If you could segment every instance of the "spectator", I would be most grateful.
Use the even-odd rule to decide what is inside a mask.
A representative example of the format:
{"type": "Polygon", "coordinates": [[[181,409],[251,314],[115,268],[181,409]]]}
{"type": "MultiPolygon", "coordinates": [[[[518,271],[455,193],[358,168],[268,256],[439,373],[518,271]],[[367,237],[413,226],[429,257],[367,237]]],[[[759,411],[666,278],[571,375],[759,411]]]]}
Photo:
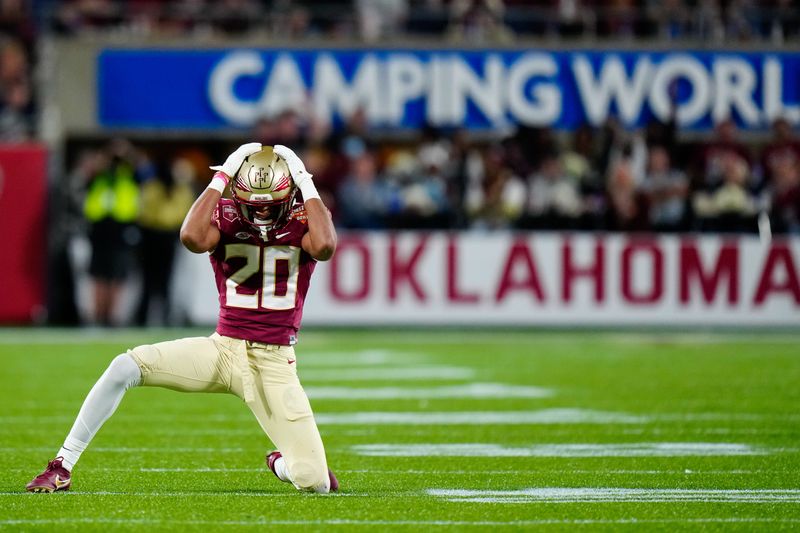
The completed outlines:
{"type": "Polygon", "coordinates": [[[172,163],[172,168],[168,171],[163,170],[141,184],[141,206],[139,220],[141,231],[141,261],[143,280],[142,296],[136,314],[136,324],[146,326],[149,318],[155,317],[155,322],[160,325],[168,325],[170,317],[170,301],[168,292],[180,227],[196,196],[192,186],[197,174],[190,160],[178,157],[172,163]]]}
{"type": "Polygon", "coordinates": [[[763,149],[761,160],[761,164],[764,178],[767,183],[771,183],[777,166],[781,165],[786,161],[796,166],[800,166],[800,141],[793,136],[791,126],[786,118],[780,117],[773,122],[773,137],[770,143],[763,149]]]}
{"type": "Polygon", "coordinates": [[[448,30],[451,39],[461,42],[478,43],[492,42],[497,43],[509,43],[513,41],[513,35],[509,28],[503,23],[504,6],[502,0],[454,0],[451,4],[451,20],[448,30]]]}
{"type": "Polygon", "coordinates": [[[795,0],[774,0],[774,9],[766,21],[769,27],[765,35],[769,36],[773,42],[782,43],[789,39],[795,38],[796,39],[800,30],[800,8],[795,0]]]}
{"type": "Polygon", "coordinates": [[[649,149],[648,167],[643,189],[647,196],[650,209],[650,222],[656,231],[677,231],[685,228],[686,214],[686,203],[688,196],[688,180],[685,174],[671,166],[670,155],[664,147],[654,146],[649,149]]]}
{"type": "Polygon", "coordinates": [[[690,30],[689,24],[690,18],[689,10],[685,0],[648,0],[649,8],[653,14],[658,30],[658,34],[662,39],[669,40],[674,40],[686,38],[690,30]]]}
{"type": "Polygon", "coordinates": [[[522,180],[514,174],[509,167],[505,165],[502,149],[498,146],[491,146],[483,151],[482,163],[471,178],[466,197],[466,209],[471,219],[471,227],[478,229],[510,229],[523,212],[525,200],[525,186],[522,180]]]}
{"type": "Polygon", "coordinates": [[[633,4],[634,0],[610,0],[601,4],[602,9],[599,10],[598,33],[605,36],[613,36],[616,38],[629,38],[634,36],[636,11],[633,4]]]}
{"type": "MultiPolygon", "coordinates": [[[[209,35],[212,30],[206,0],[177,0],[167,5],[156,3],[151,8],[162,7],[162,11],[152,15],[157,18],[156,23],[160,26],[160,30],[169,35],[180,34],[202,34],[209,35]]],[[[146,2],[149,8],[151,3],[146,2]]]]}
{"type": "Polygon", "coordinates": [[[736,126],[732,119],[727,119],[716,125],[714,138],[702,147],[700,155],[699,173],[698,188],[703,188],[709,186],[713,187],[723,182],[726,162],[733,155],[737,156],[746,166],[746,172],[749,176],[751,165],[751,154],[747,147],[739,140],[736,126]]]}
{"type": "Polygon", "coordinates": [[[449,160],[449,144],[435,137],[429,137],[419,148],[416,154],[406,153],[405,157],[395,155],[395,159],[405,160],[410,164],[400,165],[402,169],[395,173],[399,187],[400,212],[393,217],[393,226],[401,228],[444,228],[448,226],[450,214],[445,173],[445,169],[449,160]]]}
{"type": "Polygon", "coordinates": [[[338,200],[340,222],[344,227],[352,229],[377,229],[385,227],[392,197],[391,192],[378,173],[374,154],[366,149],[351,159],[351,170],[339,189],[338,200]]]}
{"type": "Polygon", "coordinates": [[[311,12],[306,6],[290,3],[285,10],[281,10],[275,9],[268,19],[272,22],[272,35],[275,37],[290,40],[299,40],[313,36],[315,32],[311,22],[311,12]]]}
{"type": "Polygon", "coordinates": [[[89,176],[84,204],[84,215],[89,224],[89,236],[92,252],[89,273],[93,283],[94,303],[92,320],[96,324],[104,326],[113,325],[122,286],[130,271],[133,260],[133,252],[139,241],[139,232],[136,222],[139,211],[139,188],[136,177],[141,167],[140,156],[128,141],[117,139],[112,142],[108,149],[98,154],[93,173],[89,176]]]}
{"type": "Polygon", "coordinates": [[[349,162],[347,157],[335,149],[335,140],[327,140],[311,145],[304,153],[303,158],[308,172],[312,174],[319,193],[326,206],[331,212],[334,220],[338,220],[337,192],[348,171],[349,162]]]}
{"type": "Polygon", "coordinates": [[[637,186],[631,160],[622,158],[616,161],[611,169],[607,183],[608,206],[607,217],[607,228],[616,231],[632,231],[637,232],[650,230],[649,217],[649,207],[647,197],[637,186]]]}
{"type": "Polygon", "coordinates": [[[759,23],[757,9],[752,0],[730,0],[725,11],[725,38],[731,40],[744,41],[748,41],[760,33],[759,23]]]}
{"type": "Polygon", "coordinates": [[[556,4],[557,18],[557,30],[559,35],[566,38],[573,37],[578,37],[582,35],[590,24],[594,14],[591,9],[585,9],[587,1],[579,0],[557,0],[556,4]]]}
{"type": "Polygon", "coordinates": [[[365,42],[372,43],[385,39],[394,37],[403,27],[409,8],[407,0],[357,0],[355,1],[361,37],[365,42]]]}
{"type": "Polygon", "coordinates": [[[526,228],[555,229],[576,229],[583,210],[582,203],[577,182],[565,172],[558,154],[552,153],[544,156],[538,172],[530,177],[528,181],[528,190],[525,214],[519,222],[519,227],[526,228]]]}
{"type": "Polygon", "coordinates": [[[569,176],[582,187],[590,187],[596,182],[597,176],[593,168],[593,158],[594,154],[593,137],[593,132],[591,126],[584,124],[575,130],[572,136],[572,143],[570,147],[562,153],[560,159],[565,173],[569,176]]]}
{"type": "Polygon", "coordinates": [[[13,35],[28,46],[33,44],[35,37],[35,29],[31,13],[31,2],[27,0],[2,0],[0,3],[0,35],[5,34],[13,35]]]}
{"type": "Polygon", "coordinates": [[[22,142],[32,138],[34,113],[32,93],[27,53],[21,43],[15,39],[8,39],[0,44],[0,141],[9,142],[22,142]]]}
{"type": "Polygon", "coordinates": [[[65,35],[74,35],[116,28],[126,23],[126,15],[121,4],[116,4],[111,0],[68,0],[58,4],[56,14],[52,22],[56,32],[65,35]]]}
{"type": "Polygon", "coordinates": [[[448,190],[453,220],[452,227],[460,229],[467,227],[468,223],[466,208],[466,199],[471,177],[477,173],[482,164],[482,160],[480,152],[472,143],[464,130],[458,130],[452,136],[452,143],[449,163],[447,167],[449,172],[448,183],[448,190]]]}
{"type": "Polygon", "coordinates": [[[796,234],[800,233],[800,166],[786,157],[778,160],[773,169],[772,188],[772,206],[770,219],[773,233],[789,233],[796,234]]]}
{"type": "Polygon", "coordinates": [[[0,101],[0,142],[23,142],[31,139],[33,131],[33,107],[30,84],[27,80],[19,80],[2,87],[2,101],[0,101]]]}
{"type": "Polygon", "coordinates": [[[624,162],[630,173],[636,187],[641,187],[644,181],[647,163],[647,146],[641,132],[624,132],[615,136],[614,142],[611,146],[608,156],[609,164],[609,169],[613,169],[617,168],[619,162],[624,162]]]}
{"type": "Polygon", "coordinates": [[[695,193],[693,200],[695,214],[700,218],[701,229],[720,232],[743,232],[752,231],[755,227],[755,216],[757,212],[757,199],[748,189],[747,185],[749,169],[746,160],[734,153],[730,152],[720,159],[720,165],[722,172],[722,183],[715,188],[711,187],[707,190],[695,193]]]}
{"type": "Polygon", "coordinates": [[[723,41],[724,37],[724,29],[719,0],[699,0],[693,11],[692,20],[692,32],[695,37],[701,41],[719,43],[723,41]]]}
{"type": "Polygon", "coordinates": [[[257,29],[264,26],[261,20],[265,18],[262,8],[259,3],[254,0],[220,0],[211,3],[210,8],[211,17],[214,28],[224,34],[230,36],[241,36],[254,29],[257,29]]]}
{"type": "Polygon", "coordinates": [[[70,244],[74,238],[85,233],[83,226],[84,218],[82,210],[84,185],[100,170],[102,163],[102,154],[96,150],[86,150],[78,154],[77,162],[68,174],[60,179],[53,180],[49,189],[48,201],[49,205],[58,207],[51,210],[49,220],[50,230],[47,235],[49,260],[47,300],[48,312],[48,325],[77,326],[81,321],[76,298],[75,270],[70,252],[70,244]]]}

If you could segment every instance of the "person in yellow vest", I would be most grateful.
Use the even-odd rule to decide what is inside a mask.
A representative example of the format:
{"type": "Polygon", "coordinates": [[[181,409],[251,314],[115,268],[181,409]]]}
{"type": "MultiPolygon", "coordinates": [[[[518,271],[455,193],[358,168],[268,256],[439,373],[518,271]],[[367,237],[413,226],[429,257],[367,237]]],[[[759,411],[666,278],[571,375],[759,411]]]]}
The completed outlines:
{"type": "Polygon", "coordinates": [[[127,277],[135,260],[133,251],[140,238],[136,223],[139,212],[139,186],[137,182],[135,155],[130,144],[125,141],[113,141],[105,154],[106,160],[99,171],[89,178],[84,203],[84,215],[89,224],[89,238],[92,250],[89,271],[93,287],[93,307],[92,320],[96,325],[111,326],[123,283],[127,277]]]}
{"type": "Polygon", "coordinates": [[[178,157],[172,163],[171,168],[162,170],[141,185],[141,207],[139,220],[142,236],[140,255],[143,283],[142,294],[136,315],[136,324],[147,325],[149,319],[153,319],[162,326],[169,322],[170,314],[169,289],[180,227],[196,196],[192,186],[197,172],[189,159],[178,157]]]}

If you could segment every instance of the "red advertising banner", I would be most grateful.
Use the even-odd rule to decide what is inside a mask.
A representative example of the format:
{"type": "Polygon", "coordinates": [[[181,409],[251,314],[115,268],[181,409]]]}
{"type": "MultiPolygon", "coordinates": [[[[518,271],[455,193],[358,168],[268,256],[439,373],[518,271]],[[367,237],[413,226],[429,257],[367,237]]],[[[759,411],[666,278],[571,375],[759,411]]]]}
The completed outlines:
{"type": "Polygon", "coordinates": [[[42,310],[45,281],[45,257],[46,249],[45,218],[47,153],[44,146],[37,144],[16,144],[12,145],[0,145],[0,210],[3,226],[3,251],[0,260],[0,323],[28,323],[42,310]]]}
{"type": "MultiPolygon", "coordinates": [[[[605,233],[414,232],[356,233],[340,232],[336,254],[331,261],[318,264],[304,308],[304,324],[341,325],[554,325],[731,326],[800,327],[800,238],[774,238],[769,244],[752,235],[632,235],[605,233]]],[[[207,257],[185,253],[181,258],[179,283],[186,285],[174,293],[188,317],[196,323],[215,323],[218,299],[207,257]]]]}

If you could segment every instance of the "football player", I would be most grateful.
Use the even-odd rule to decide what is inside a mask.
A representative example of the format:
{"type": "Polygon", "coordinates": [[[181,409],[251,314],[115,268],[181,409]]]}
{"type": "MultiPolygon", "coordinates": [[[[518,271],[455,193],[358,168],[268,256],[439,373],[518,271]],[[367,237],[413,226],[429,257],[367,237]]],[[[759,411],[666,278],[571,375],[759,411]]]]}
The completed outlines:
{"type": "Polygon", "coordinates": [[[323,444],[306,395],[298,379],[294,349],[310,278],[317,261],[331,259],[338,241],[330,214],[318,195],[311,176],[291,148],[249,143],[238,148],[218,167],[208,187],[194,203],[181,228],[181,241],[192,253],[208,253],[219,293],[220,311],[216,332],[208,337],[187,338],[136,347],[116,357],[90,391],[64,444],[42,474],[34,478],[26,487],[29,492],[52,492],[70,489],[72,469],[98,430],[115,410],[128,388],[136,386],[158,386],[185,392],[223,392],[235,394],[244,401],[277,449],[267,456],[267,466],[281,481],[293,483],[296,489],[321,493],[338,490],[338,480],[328,468],[323,444]],[[221,197],[229,186],[232,200],[221,197]]]}

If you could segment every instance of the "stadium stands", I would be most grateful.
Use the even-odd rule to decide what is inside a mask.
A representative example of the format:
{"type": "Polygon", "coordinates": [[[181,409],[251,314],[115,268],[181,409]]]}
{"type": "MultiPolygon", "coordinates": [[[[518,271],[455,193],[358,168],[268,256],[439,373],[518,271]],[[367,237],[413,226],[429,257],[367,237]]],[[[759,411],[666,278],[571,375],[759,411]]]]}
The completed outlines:
{"type": "Polygon", "coordinates": [[[800,232],[800,145],[788,116],[776,115],[772,128],[739,132],[735,120],[715,120],[714,128],[684,129],[672,118],[647,116],[638,128],[628,127],[613,112],[603,121],[565,128],[561,126],[443,127],[398,128],[372,123],[363,108],[357,108],[337,127],[304,106],[289,105],[260,117],[252,128],[227,129],[222,137],[209,128],[177,140],[185,130],[170,134],[156,128],[130,131],[101,124],[94,129],[61,137],[46,134],[56,124],[42,94],[48,91],[47,46],[53,39],[123,43],[135,47],[152,40],[193,45],[320,48],[330,45],[366,50],[372,47],[453,47],[458,50],[537,47],[566,51],[575,44],[584,48],[697,49],[792,50],[800,40],[800,8],[796,2],[544,0],[330,0],[319,2],[232,0],[213,2],[205,0],[148,1],[76,0],[43,2],[0,2],[0,142],[45,141],[54,155],[50,191],[53,218],[65,222],[50,229],[51,248],[63,259],[65,243],[86,225],[79,224],[86,184],[114,164],[106,149],[110,135],[128,135],[140,184],[156,177],[170,183],[179,158],[199,189],[207,178],[205,168],[239,142],[251,138],[266,144],[283,143],[295,147],[303,156],[339,226],[345,229],[574,230],[578,231],[756,233],[758,214],[768,214],[774,234],[800,232]]]}

